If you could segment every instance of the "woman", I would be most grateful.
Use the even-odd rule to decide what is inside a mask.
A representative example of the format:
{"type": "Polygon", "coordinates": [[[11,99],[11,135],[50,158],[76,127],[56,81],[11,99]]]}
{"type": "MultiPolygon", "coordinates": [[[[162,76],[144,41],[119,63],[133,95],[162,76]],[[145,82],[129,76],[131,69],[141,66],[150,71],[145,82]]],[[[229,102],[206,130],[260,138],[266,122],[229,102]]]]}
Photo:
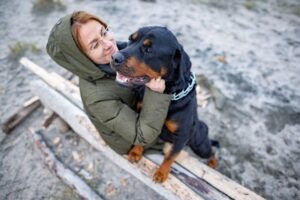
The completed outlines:
{"type": "Polygon", "coordinates": [[[147,148],[155,144],[161,131],[168,109],[170,102],[170,95],[164,94],[165,84],[164,80],[159,78],[151,81],[147,83],[143,101],[143,106],[140,113],[135,112],[136,97],[134,92],[129,88],[125,88],[118,85],[115,81],[115,72],[110,68],[109,64],[113,53],[126,46],[126,43],[116,43],[112,34],[108,29],[108,25],[103,21],[96,17],[86,12],[75,12],[71,15],[68,15],[60,19],[53,28],[50,34],[47,46],[47,51],[54,61],[75,74],[79,76],[79,84],[82,101],[85,111],[107,144],[119,154],[127,154],[133,145],[141,145],[147,148]]]}

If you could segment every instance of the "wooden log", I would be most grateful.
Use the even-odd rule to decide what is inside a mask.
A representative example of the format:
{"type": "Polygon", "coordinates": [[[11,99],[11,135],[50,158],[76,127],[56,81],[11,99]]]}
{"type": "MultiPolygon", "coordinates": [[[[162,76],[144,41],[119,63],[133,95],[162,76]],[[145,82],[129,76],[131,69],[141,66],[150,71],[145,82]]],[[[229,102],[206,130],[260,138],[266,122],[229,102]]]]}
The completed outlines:
{"type": "Polygon", "coordinates": [[[57,116],[58,115],[54,112],[52,111],[46,116],[45,117],[45,118],[42,123],[42,127],[43,129],[47,129],[49,126],[54,120],[57,116]]]}
{"type": "Polygon", "coordinates": [[[90,121],[84,112],[43,82],[37,80],[32,83],[32,88],[34,92],[38,95],[44,105],[55,112],[68,123],[73,130],[93,146],[93,147],[102,152],[112,161],[122,168],[127,171],[134,176],[151,188],[159,194],[168,199],[203,199],[197,195],[190,189],[179,181],[174,177],[170,176],[170,179],[163,184],[162,185],[154,183],[151,178],[153,172],[153,168],[151,166],[151,170],[146,170],[140,169],[133,165],[121,156],[116,153],[109,147],[105,143],[101,138],[95,128],[90,121]],[[173,186],[171,187],[171,183],[173,186]]]}
{"type": "Polygon", "coordinates": [[[24,57],[20,59],[20,63],[39,77],[53,88],[58,91],[67,98],[80,108],[83,109],[82,102],[80,96],[79,88],[73,84],[68,80],[65,79],[56,73],[54,72],[49,73],[44,69],[34,63],[28,59],[24,57]]]}
{"type": "Polygon", "coordinates": [[[72,171],[64,166],[61,162],[57,160],[54,154],[47,146],[40,134],[40,131],[34,131],[32,128],[29,132],[33,142],[41,157],[48,169],[60,179],[67,185],[71,188],[80,196],[84,199],[91,200],[102,200],[102,198],[91,188],[78,176],[72,171]]]}
{"type": "MultiPolygon", "coordinates": [[[[197,176],[193,174],[189,171],[181,166],[181,165],[177,163],[173,163],[171,168],[171,172],[170,173],[177,177],[180,181],[184,183],[190,188],[205,199],[213,200],[230,199],[230,198],[221,192],[217,190],[212,186],[202,179],[197,176]]],[[[148,159],[159,165],[160,164],[162,163],[164,157],[157,152],[153,152],[149,151],[143,156],[148,159]]]]}
{"type": "Polygon", "coordinates": [[[60,133],[66,133],[70,128],[68,124],[54,112],[52,110],[47,114],[46,114],[42,122],[41,127],[42,130],[47,129],[54,121],[56,122],[55,124],[58,129],[60,133]]]}
{"type": "Polygon", "coordinates": [[[263,200],[265,199],[248,189],[233,181],[227,177],[207,166],[202,164],[198,164],[199,162],[198,160],[192,157],[188,157],[180,161],[180,164],[194,174],[197,174],[198,176],[212,185],[220,191],[227,195],[231,198],[233,199],[248,200],[263,200]]]}
{"type": "Polygon", "coordinates": [[[15,113],[7,119],[4,123],[2,127],[3,133],[4,131],[7,135],[8,134],[19,124],[31,114],[34,110],[38,108],[41,104],[38,98],[38,97],[35,96],[23,104],[22,108],[21,108],[15,113]]]}
{"type": "MultiPolygon", "coordinates": [[[[184,156],[180,156],[176,161],[176,162],[195,175],[201,178],[223,193],[234,199],[255,199],[259,200],[263,198],[246,188],[233,181],[215,170],[211,169],[206,165],[200,162],[196,159],[190,156],[189,156],[187,152],[183,151],[184,156]]],[[[54,88],[61,93],[72,102],[80,108],[81,107],[77,104],[81,104],[81,100],[79,101],[73,101],[74,97],[72,96],[77,94],[80,97],[79,90],[76,91],[73,89],[70,90],[75,91],[71,96],[67,95],[71,92],[69,92],[68,86],[62,86],[54,88]],[[63,91],[65,87],[66,91],[63,91]]],[[[63,78],[62,77],[58,78],[59,75],[55,75],[57,79],[53,81],[53,76],[49,73],[44,73],[42,79],[46,82],[51,85],[51,81],[53,82],[61,82],[57,85],[65,84],[72,85],[71,83],[62,82],[63,78]],[[48,79],[51,79],[50,83],[48,83],[48,79]]],[[[34,65],[26,68],[35,71],[40,71],[39,66],[34,64],[34,65]]],[[[26,65],[30,65],[33,63],[26,58],[22,58],[21,61],[23,60],[22,64],[26,65]]],[[[85,125],[89,126],[88,124],[85,125]]],[[[38,74],[40,73],[35,73],[38,74]]]]}

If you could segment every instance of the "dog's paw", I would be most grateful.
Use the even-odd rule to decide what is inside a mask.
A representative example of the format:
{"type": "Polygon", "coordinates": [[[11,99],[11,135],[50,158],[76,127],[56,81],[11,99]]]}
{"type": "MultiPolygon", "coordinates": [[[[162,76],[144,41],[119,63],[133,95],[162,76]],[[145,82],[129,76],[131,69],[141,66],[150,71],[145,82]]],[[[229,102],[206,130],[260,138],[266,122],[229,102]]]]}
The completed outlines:
{"type": "Polygon", "coordinates": [[[208,166],[214,169],[216,169],[218,164],[217,160],[215,156],[215,154],[214,154],[208,159],[207,164],[208,166]]]}
{"type": "Polygon", "coordinates": [[[153,181],[157,183],[161,183],[165,181],[168,177],[169,173],[169,169],[164,168],[160,167],[154,174],[153,177],[153,181]]]}
{"type": "Polygon", "coordinates": [[[143,152],[144,148],[141,146],[136,145],[136,146],[133,147],[130,151],[128,155],[128,160],[131,162],[138,162],[142,157],[143,152]]]}
{"type": "Polygon", "coordinates": [[[137,162],[142,158],[142,154],[140,153],[134,152],[130,152],[128,155],[128,160],[131,162],[137,162]]]}

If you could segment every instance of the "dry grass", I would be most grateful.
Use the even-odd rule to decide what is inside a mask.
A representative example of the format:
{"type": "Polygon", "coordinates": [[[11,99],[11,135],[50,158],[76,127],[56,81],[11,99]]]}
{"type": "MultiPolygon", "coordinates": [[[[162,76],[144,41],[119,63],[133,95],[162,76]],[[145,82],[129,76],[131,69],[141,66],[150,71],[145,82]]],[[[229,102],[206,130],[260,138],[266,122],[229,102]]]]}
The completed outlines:
{"type": "Polygon", "coordinates": [[[64,8],[65,6],[64,0],[34,0],[33,3],[33,8],[37,10],[39,9],[43,9],[47,7],[59,7],[64,8]]]}
{"type": "Polygon", "coordinates": [[[34,53],[38,52],[39,51],[41,50],[35,45],[37,44],[31,43],[18,41],[13,44],[8,45],[8,46],[10,50],[11,55],[21,55],[25,53],[25,52],[29,50],[30,51],[34,53]]]}
{"type": "Polygon", "coordinates": [[[300,5],[298,5],[293,8],[293,12],[292,13],[300,17],[300,5]]]}
{"type": "Polygon", "coordinates": [[[256,8],[256,5],[254,1],[252,0],[246,0],[243,5],[244,5],[244,7],[250,10],[252,10],[256,8]]]}

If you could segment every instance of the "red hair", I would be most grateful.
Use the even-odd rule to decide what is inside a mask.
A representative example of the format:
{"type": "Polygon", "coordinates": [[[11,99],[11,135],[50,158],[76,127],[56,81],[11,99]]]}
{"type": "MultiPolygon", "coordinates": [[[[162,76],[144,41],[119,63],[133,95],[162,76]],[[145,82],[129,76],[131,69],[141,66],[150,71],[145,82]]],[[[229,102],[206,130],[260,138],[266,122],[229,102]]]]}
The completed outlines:
{"type": "Polygon", "coordinates": [[[73,38],[78,48],[84,53],[85,53],[85,51],[82,46],[82,42],[81,38],[79,34],[79,30],[83,24],[84,24],[91,20],[94,20],[98,22],[106,28],[107,28],[108,25],[103,21],[97,17],[84,11],[77,11],[73,13],[71,19],[71,30],[73,38]]]}

